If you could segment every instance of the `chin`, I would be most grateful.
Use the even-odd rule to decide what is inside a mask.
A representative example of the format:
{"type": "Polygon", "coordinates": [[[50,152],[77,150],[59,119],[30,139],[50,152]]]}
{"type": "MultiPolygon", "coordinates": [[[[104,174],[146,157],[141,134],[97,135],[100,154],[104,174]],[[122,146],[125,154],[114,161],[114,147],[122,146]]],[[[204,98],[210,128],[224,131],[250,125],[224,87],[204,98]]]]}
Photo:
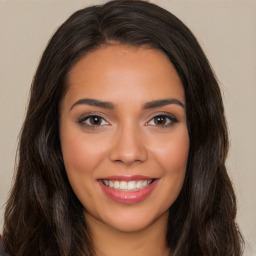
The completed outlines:
{"type": "Polygon", "coordinates": [[[130,209],[131,210],[121,211],[116,211],[116,214],[112,214],[108,216],[106,214],[104,217],[103,222],[109,226],[121,232],[137,232],[153,227],[155,223],[156,224],[162,222],[164,218],[167,222],[168,216],[168,209],[167,211],[159,212],[155,212],[151,210],[142,211],[141,209],[134,210],[130,209]]]}
{"type": "Polygon", "coordinates": [[[110,223],[112,227],[119,231],[120,232],[138,232],[143,230],[150,226],[153,221],[143,221],[139,219],[136,220],[126,221],[117,222],[119,221],[117,221],[110,223]]]}

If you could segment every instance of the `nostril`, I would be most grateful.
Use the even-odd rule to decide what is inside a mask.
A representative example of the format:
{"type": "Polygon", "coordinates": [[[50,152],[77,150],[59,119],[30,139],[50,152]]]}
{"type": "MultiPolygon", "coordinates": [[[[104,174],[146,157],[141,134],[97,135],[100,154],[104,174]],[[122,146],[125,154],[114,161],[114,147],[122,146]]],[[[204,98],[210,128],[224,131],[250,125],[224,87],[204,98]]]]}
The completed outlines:
{"type": "Polygon", "coordinates": [[[122,128],[120,127],[115,135],[114,140],[113,140],[111,145],[109,146],[111,147],[110,154],[109,156],[111,161],[114,161],[118,163],[131,164],[135,162],[139,162],[146,161],[147,157],[147,150],[143,142],[142,137],[143,135],[138,132],[140,131],[133,129],[135,128],[128,125],[123,125],[122,128]]]}

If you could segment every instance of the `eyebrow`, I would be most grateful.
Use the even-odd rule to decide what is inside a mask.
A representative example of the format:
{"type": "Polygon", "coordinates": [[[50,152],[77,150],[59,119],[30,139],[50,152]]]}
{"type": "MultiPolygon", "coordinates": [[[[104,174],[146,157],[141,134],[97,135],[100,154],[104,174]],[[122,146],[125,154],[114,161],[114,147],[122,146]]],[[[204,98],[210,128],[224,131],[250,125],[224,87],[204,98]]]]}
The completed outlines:
{"type": "MultiPolygon", "coordinates": [[[[94,99],[80,99],[71,106],[70,110],[72,110],[75,106],[80,105],[85,105],[94,106],[102,108],[111,109],[115,109],[116,107],[116,105],[110,102],[102,101],[94,99]]],[[[143,109],[148,109],[160,107],[172,104],[176,104],[184,108],[185,108],[185,105],[180,100],[171,98],[172,99],[166,99],[156,100],[148,102],[143,105],[143,109]]]]}
{"type": "Polygon", "coordinates": [[[157,100],[145,103],[143,107],[143,109],[148,109],[160,107],[172,104],[176,104],[184,108],[185,108],[184,102],[183,104],[180,100],[171,98],[172,99],[165,99],[157,100]]]}
{"type": "Polygon", "coordinates": [[[80,99],[71,106],[70,110],[72,110],[75,106],[80,105],[86,105],[95,106],[108,109],[114,109],[116,108],[114,104],[110,102],[107,102],[94,99],[80,99]]]}

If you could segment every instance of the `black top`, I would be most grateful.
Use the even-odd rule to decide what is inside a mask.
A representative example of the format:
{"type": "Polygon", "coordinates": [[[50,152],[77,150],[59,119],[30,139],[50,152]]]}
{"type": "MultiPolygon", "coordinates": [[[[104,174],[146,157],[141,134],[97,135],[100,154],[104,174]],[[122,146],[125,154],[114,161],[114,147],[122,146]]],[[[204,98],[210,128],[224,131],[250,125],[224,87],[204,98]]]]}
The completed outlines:
{"type": "Polygon", "coordinates": [[[3,239],[1,235],[0,236],[0,256],[8,256],[5,250],[3,239]]]}

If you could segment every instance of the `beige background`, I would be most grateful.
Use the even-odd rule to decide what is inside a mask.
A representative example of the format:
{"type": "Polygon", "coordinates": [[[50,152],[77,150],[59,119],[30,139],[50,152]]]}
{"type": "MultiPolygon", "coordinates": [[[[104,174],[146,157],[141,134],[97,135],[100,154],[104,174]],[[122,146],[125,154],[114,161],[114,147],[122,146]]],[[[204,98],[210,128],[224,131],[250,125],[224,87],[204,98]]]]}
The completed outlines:
{"type": "MultiPolygon", "coordinates": [[[[238,200],[238,213],[237,220],[245,237],[246,243],[246,250],[245,255],[256,256],[256,160],[256,66],[256,0],[250,0],[155,0],[154,2],[171,11],[188,25],[200,42],[214,69],[219,80],[223,93],[230,133],[231,147],[228,160],[228,169],[235,188],[238,200]]],[[[31,81],[42,52],[47,42],[57,27],[74,11],[88,5],[105,2],[107,1],[55,0],[0,0],[0,147],[0,234],[2,229],[4,205],[12,182],[17,139],[24,115],[31,81]]]]}

